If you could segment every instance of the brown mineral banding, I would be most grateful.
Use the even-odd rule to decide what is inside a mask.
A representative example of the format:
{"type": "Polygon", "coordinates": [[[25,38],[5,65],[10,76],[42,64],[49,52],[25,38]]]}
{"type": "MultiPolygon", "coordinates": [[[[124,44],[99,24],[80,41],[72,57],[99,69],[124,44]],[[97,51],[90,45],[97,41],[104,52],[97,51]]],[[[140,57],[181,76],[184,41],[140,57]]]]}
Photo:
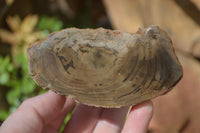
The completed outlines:
{"type": "Polygon", "coordinates": [[[57,32],[51,34],[44,39],[36,43],[28,49],[28,65],[30,74],[38,85],[45,89],[47,88],[56,92],[62,95],[65,95],[85,104],[101,107],[119,107],[137,104],[138,103],[166,93],[171,90],[182,77],[182,68],[174,52],[171,39],[168,37],[167,33],[161,30],[156,26],[152,26],[146,29],[139,29],[137,33],[133,34],[109,30],[101,28],[95,29],[84,29],[70,28],[57,32]]]}

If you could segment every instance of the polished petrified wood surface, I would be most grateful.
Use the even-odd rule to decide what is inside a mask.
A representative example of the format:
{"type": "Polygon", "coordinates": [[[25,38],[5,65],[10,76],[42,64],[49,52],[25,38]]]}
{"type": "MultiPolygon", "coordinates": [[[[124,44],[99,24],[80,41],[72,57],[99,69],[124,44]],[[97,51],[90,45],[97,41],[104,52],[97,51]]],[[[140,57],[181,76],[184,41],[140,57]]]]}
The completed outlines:
{"type": "Polygon", "coordinates": [[[146,29],[139,29],[136,34],[125,33],[118,31],[107,30],[102,28],[95,29],[81,29],[71,28],[56,32],[51,34],[44,39],[36,43],[28,49],[28,65],[30,74],[39,86],[50,89],[62,95],[66,95],[86,104],[91,105],[105,107],[118,107],[131,105],[156,97],[169,91],[182,77],[182,69],[173,49],[172,42],[166,33],[158,28],[157,26],[153,26],[146,29]]]}

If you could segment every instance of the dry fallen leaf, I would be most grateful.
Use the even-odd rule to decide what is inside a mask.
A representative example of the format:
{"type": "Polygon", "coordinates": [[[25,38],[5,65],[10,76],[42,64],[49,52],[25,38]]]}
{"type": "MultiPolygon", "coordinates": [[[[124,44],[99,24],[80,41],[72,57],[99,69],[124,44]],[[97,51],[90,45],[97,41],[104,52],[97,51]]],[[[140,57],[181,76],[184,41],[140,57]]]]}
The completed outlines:
{"type": "Polygon", "coordinates": [[[183,78],[182,80],[175,89],[166,95],[153,100],[154,104],[154,115],[150,125],[150,129],[154,132],[159,133],[168,133],[185,132],[200,133],[199,121],[200,123],[200,105],[198,102],[200,99],[200,66],[198,61],[193,58],[191,54],[199,58],[200,48],[199,44],[200,36],[200,27],[199,23],[200,13],[200,1],[198,0],[139,0],[122,0],[124,1],[116,0],[104,0],[104,3],[111,21],[114,28],[119,29],[125,31],[133,32],[136,27],[144,26],[145,27],[149,25],[154,24],[158,25],[166,30],[171,36],[175,46],[175,50],[180,51],[179,57],[183,66],[184,72],[183,78]],[[196,16],[191,16],[191,11],[195,12],[196,16]],[[188,8],[189,6],[190,10],[183,8],[188,8]]]}
{"type": "MultiPolygon", "coordinates": [[[[178,6],[174,0],[139,0],[141,1],[135,0],[104,0],[104,3],[113,26],[116,29],[122,30],[128,32],[134,32],[137,27],[145,27],[153,24],[157,25],[167,31],[170,35],[175,45],[175,48],[185,52],[190,52],[192,46],[195,41],[199,40],[200,34],[200,25],[196,22],[189,16],[187,14],[183,9],[178,6]]],[[[200,15],[199,13],[199,17],[200,19],[200,15]]]]}
{"type": "Polygon", "coordinates": [[[200,131],[199,125],[200,119],[200,105],[198,101],[200,100],[199,96],[200,94],[200,63],[196,60],[194,59],[190,56],[186,56],[180,53],[179,52],[178,56],[182,65],[183,65],[183,74],[184,74],[183,78],[178,84],[171,92],[166,95],[153,100],[154,106],[154,114],[150,124],[150,130],[154,133],[175,133],[179,132],[188,133],[199,133],[200,131]]]}

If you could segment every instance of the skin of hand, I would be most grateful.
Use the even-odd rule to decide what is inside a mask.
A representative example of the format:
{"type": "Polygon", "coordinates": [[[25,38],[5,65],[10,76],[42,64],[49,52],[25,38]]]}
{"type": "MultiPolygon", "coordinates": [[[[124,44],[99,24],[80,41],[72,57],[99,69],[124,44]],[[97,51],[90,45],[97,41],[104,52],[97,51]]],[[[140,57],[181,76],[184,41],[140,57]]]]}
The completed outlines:
{"type": "MultiPolygon", "coordinates": [[[[147,129],[152,116],[153,108],[151,101],[147,101],[140,104],[136,105],[132,107],[112,108],[105,108],[95,107],[79,104],[75,108],[75,109],[71,118],[64,129],[63,133],[146,133],[147,129]],[[128,117],[126,118],[128,110],[129,112],[128,117]]],[[[75,104],[74,100],[65,97],[57,94],[49,90],[47,93],[25,100],[17,110],[6,119],[0,128],[0,133],[58,133],[59,130],[66,116],[71,110],[75,104]]]]}

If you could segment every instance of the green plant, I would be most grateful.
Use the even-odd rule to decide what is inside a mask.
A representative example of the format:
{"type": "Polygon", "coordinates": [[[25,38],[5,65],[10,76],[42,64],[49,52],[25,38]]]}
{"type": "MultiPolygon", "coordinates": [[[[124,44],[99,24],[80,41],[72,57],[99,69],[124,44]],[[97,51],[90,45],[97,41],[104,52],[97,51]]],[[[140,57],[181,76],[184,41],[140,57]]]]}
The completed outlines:
{"type": "Polygon", "coordinates": [[[7,56],[4,58],[0,56],[0,64],[1,62],[0,69],[0,84],[3,85],[8,85],[9,83],[9,81],[11,73],[13,73],[14,67],[10,60],[10,58],[11,57],[7,56]]]}
{"type": "Polygon", "coordinates": [[[27,61],[25,55],[21,55],[23,56],[18,56],[14,57],[19,61],[20,67],[15,67],[11,61],[9,56],[6,56],[4,59],[1,55],[0,58],[0,63],[1,61],[0,70],[0,84],[9,88],[11,88],[7,91],[6,96],[7,103],[10,105],[8,106],[10,106],[8,111],[2,110],[0,110],[1,116],[0,114],[0,118],[1,120],[5,119],[7,113],[7,115],[8,115],[14,111],[15,111],[17,107],[21,104],[22,101],[31,96],[35,95],[37,94],[33,92],[36,90],[37,86],[28,74],[27,61]]]}
{"type": "Polygon", "coordinates": [[[12,46],[11,49],[11,55],[4,57],[0,56],[0,85],[9,88],[9,89],[5,91],[6,98],[9,108],[8,110],[0,108],[0,120],[5,120],[9,114],[16,110],[22,102],[26,99],[45,92],[45,91],[37,86],[31,77],[28,73],[28,67],[27,63],[26,50],[28,46],[37,40],[44,37],[44,33],[48,34],[53,31],[62,29],[62,22],[58,19],[47,17],[41,17],[38,22],[38,15],[29,15],[22,20],[17,16],[7,18],[7,22],[9,26],[12,31],[9,31],[4,29],[0,29],[0,39],[4,42],[12,46]]]}
{"type": "Polygon", "coordinates": [[[57,31],[62,29],[63,25],[62,21],[55,17],[41,16],[37,25],[37,29],[41,31],[42,31],[42,37],[44,37],[50,33],[53,32],[57,31]]]}
{"type": "MultiPolygon", "coordinates": [[[[1,55],[0,58],[0,65],[1,63],[0,68],[0,83],[1,85],[8,86],[10,84],[10,80],[11,76],[12,75],[14,71],[14,67],[13,64],[12,64],[9,56],[6,56],[4,59],[1,55]]],[[[0,120],[2,120],[6,119],[9,114],[8,111],[3,108],[1,109],[0,110],[0,120]]]]}

